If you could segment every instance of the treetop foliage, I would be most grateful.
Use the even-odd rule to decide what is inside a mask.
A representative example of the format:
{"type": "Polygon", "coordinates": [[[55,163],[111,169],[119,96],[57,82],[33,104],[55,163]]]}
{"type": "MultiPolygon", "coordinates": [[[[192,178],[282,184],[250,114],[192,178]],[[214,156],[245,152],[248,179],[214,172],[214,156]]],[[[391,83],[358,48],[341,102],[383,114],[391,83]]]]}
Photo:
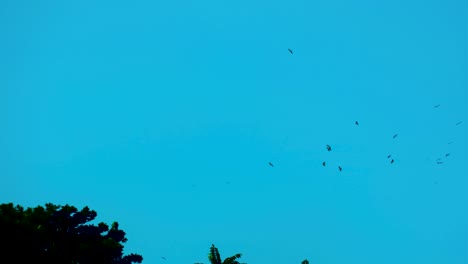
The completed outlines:
{"type": "Polygon", "coordinates": [[[70,205],[60,206],[47,203],[44,207],[40,206],[24,209],[21,205],[7,204],[0,204],[0,233],[1,237],[0,248],[0,259],[8,263],[42,263],[105,264],[122,264],[141,263],[143,259],[141,255],[133,254],[123,256],[123,244],[127,241],[124,230],[120,230],[117,222],[112,223],[111,227],[101,221],[97,226],[87,223],[96,219],[97,213],[86,206],[80,211],[70,205]]]}
{"type": "Polygon", "coordinates": [[[208,258],[211,264],[240,264],[236,259],[240,258],[241,256],[241,254],[235,254],[234,256],[226,258],[223,262],[221,259],[221,257],[217,248],[216,248],[213,243],[210,249],[210,253],[208,254],[208,258]]]}

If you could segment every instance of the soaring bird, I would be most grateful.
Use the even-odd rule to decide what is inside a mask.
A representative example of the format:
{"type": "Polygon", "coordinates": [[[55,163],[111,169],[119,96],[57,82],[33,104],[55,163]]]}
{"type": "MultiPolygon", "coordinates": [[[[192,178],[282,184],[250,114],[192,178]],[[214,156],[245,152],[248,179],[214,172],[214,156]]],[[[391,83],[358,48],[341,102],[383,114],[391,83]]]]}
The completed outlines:
{"type": "Polygon", "coordinates": [[[342,171],[342,169],[339,165],[338,167],[339,171],[342,171]]]}
{"type": "Polygon", "coordinates": [[[293,53],[293,51],[292,50],[288,48],[288,50],[292,55],[293,53]]]}
{"type": "Polygon", "coordinates": [[[326,145],[327,150],[330,151],[331,151],[331,146],[330,145],[326,145]]]}
{"type": "Polygon", "coordinates": [[[162,256],[161,259],[168,260],[166,258],[162,256]]]}
{"type": "Polygon", "coordinates": [[[270,162],[267,163],[272,167],[274,167],[274,165],[270,162]]]}
{"type": "Polygon", "coordinates": [[[399,134],[395,134],[393,137],[394,140],[398,135],[399,134]]]}
{"type": "Polygon", "coordinates": [[[358,121],[355,121],[355,124],[358,125],[359,125],[358,121]]]}
{"type": "Polygon", "coordinates": [[[394,159],[392,159],[390,163],[392,163],[390,164],[394,163],[394,159]]]}
{"type": "Polygon", "coordinates": [[[448,142],[450,143],[446,143],[449,144],[453,144],[455,142],[448,142]]]}
{"type": "Polygon", "coordinates": [[[387,158],[389,158],[393,155],[388,155],[387,158]]]}
{"type": "Polygon", "coordinates": [[[458,125],[462,123],[463,122],[460,122],[456,123],[456,125],[458,125]]]}
{"type": "Polygon", "coordinates": [[[435,105],[434,108],[437,108],[441,105],[439,104],[440,105],[435,105]]]}
{"type": "Polygon", "coordinates": [[[446,157],[450,156],[450,153],[445,154],[445,158],[446,157]]]}
{"type": "Polygon", "coordinates": [[[437,164],[443,164],[445,162],[439,161],[437,161],[437,164]]]}
{"type": "Polygon", "coordinates": [[[323,162],[322,165],[325,166],[326,166],[326,162],[323,162]]]}

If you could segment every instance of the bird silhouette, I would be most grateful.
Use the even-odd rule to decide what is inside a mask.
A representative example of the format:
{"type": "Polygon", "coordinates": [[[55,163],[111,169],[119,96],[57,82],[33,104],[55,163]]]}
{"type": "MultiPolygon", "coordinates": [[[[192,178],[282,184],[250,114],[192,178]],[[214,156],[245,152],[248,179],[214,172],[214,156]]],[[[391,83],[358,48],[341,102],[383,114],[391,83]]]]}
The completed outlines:
{"type": "Polygon", "coordinates": [[[342,171],[342,167],[340,166],[338,166],[339,171],[341,172],[342,171]]]}
{"type": "Polygon", "coordinates": [[[394,140],[398,135],[399,134],[395,134],[393,137],[394,140]]]}
{"type": "Polygon", "coordinates": [[[434,108],[437,108],[441,105],[439,104],[440,105],[435,105],[434,108]]]}
{"type": "Polygon", "coordinates": [[[166,257],[161,257],[161,259],[167,260],[166,257]]]}
{"type": "Polygon", "coordinates": [[[393,155],[388,155],[387,158],[389,158],[393,155]]]}
{"type": "Polygon", "coordinates": [[[445,162],[439,161],[437,161],[437,164],[443,164],[445,162]]]}
{"type": "Polygon", "coordinates": [[[292,55],[293,53],[293,51],[292,50],[288,48],[288,50],[292,55]]]}
{"type": "Polygon", "coordinates": [[[464,122],[459,122],[457,123],[455,124],[457,125],[459,125],[464,122]]]}
{"type": "Polygon", "coordinates": [[[272,167],[274,167],[274,165],[270,162],[267,163],[272,167]]]}
{"type": "Polygon", "coordinates": [[[326,166],[326,162],[323,162],[322,165],[325,166],[326,166]]]}
{"type": "Polygon", "coordinates": [[[445,158],[446,157],[450,156],[450,153],[445,154],[445,158]]]}
{"type": "Polygon", "coordinates": [[[358,125],[359,125],[358,121],[355,121],[355,124],[358,125]]]}
{"type": "Polygon", "coordinates": [[[394,163],[394,159],[392,159],[390,163],[392,163],[390,164],[394,163]]]}
{"type": "Polygon", "coordinates": [[[330,145],[326,145],[327,150],[330,151],[331,151],[331,146],[330,145]]]}

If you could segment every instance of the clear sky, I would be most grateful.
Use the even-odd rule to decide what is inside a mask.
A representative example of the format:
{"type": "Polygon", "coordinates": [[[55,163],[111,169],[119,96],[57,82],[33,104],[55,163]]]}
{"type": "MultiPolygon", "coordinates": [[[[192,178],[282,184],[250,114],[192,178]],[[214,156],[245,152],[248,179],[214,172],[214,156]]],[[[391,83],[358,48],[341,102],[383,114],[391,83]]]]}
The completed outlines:
{"type": "Polygon", "coordinates": [[[47,1],[3,0],[0,5],[0,201],[30,206],[48,203],[87,206],[98,212],[97,221],[118,221],[127,234],[126,253],[140,253],[147,264],[208,263],[207,254],[212,242],[218,247],[223,258],[242,252],[241,262],[252,264],[277,263],[298,263],[307,258],[311,264],[345,264],[468,263],[468,180],[466,171],[468,142],[468,6],[463,0],[372,1],[368,0],[260,1],[235,0],[176,1],[47,1]]]}

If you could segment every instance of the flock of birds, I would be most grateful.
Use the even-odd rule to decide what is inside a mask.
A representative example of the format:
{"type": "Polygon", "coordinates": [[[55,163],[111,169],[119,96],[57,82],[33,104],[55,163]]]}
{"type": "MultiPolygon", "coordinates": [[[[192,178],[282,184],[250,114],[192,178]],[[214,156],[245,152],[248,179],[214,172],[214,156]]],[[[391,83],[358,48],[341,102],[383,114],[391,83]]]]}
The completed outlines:
{"type": "MultiPolygon", "coordinates": [[[[390,164],[392,164],[396,161],[392,158],[392,154],[389,154],[386,158],[390,160],[390,164]]],[[[436,164],[443,164],[442,158],[441,157],[436,159],[436,164]]],[[[327,145],[325,146],[327,151],[330,152],[332,151],[332,147],[329,145],[327,145]]],[[[339,164],[337,167],[340,172],[343,170],[343,169],[339,164]]],[[[326,161],[323,161],[321,165],[325,167],[327,165],[326,161]]],[[[451,154],[452,153],[447,153],[443,156],[445,157],[449,157],[451,154]]],[[[392,138],[395,139],[398,137],[398,134],[394,134],[392,138]]],[[[274,164],[270,162],[267,163],[272,167],[274,167],[274,164]]],[[[357,120],[354,124],[359,125],[359,123],[357,120]]],[[[459,122],[454,125],[459,125],[463,122],[459,122]]],[[[436,105],[435,108],[439,107],[441,105],[436,105]]],[[[454,142],[450,142],[447,144],[451,144],[454,142]]]]}
{"type": "MultiPolygon", "coordinates": [[[[443,162],[441,157],[440,157],[436,159],[436,163],[438,164],[442,164],[445,162],[443,162]]],[[[461,120],[459,123],[458,121],[455,125],[457,126],[463,123],[461,120]]],[[[448,153],[447,153],[443,156],[446,157],[448,157],[452,154],[448,153]]],[[[436,108],[440,107],[440,103],[439,105],[435,105],[434,108],[436,108]]],[[[451,144],[454,142],[450,142],[447,144],[451,144]]]]}
{"type": "MultiPolygon", "coordinates": [[[[390,164],[393,164],[395,161],[394,156],[393,158],[392,154],[388,154],[387,159],[388,159],[390,164]]],[[[444,162],[441,157],[440,157],[436,159],[436,164],[443,164],[444,162]]],[[[331,146],[327,144],[326,146],[325,144],[325,149],[329,152],[333,151],[331,146]]],[[[339,172],[342,172],[343,170],[342,166],[338,164],[337,168],[339,172]]],[[[394,134],[392,137],[393,141],[394,140],[398,138],[399,134],[394,134]]],[[[327,162],[323,160],[322,165],[323,167],[327,166],[327,162]]],[[[272,162],[268,162],[268,165],[272,167],[276,167],[275,166],[272,162]]],[[[451,153],[447,153],[442,157],[448,157],[452,154],[451,153]]],[[[293,50],[289,49],[288,50],[291,55],[294,54],[293,50]]],[[[360,125],[358,121],[355,121],[354,125],[358,126],[360,125]]],[[[455,124],[457,126],[464,123],[460,121],[455,124]]],[[[440,108],[440,103],[439,105],[435,105],[434,108],[440,108]]],[[[193,264],[205,264],[201,262],[200,262],[196,262],[193,264]]],[[[166,260],[168,260],[164,257],[161,257],[161,259],[166,260]]],[[[447,144],[451,144],[455,142],[450,142],[447,144]]],[[[239,263],[242,264],[248,264],[246,263],[239,263]]],[[[231,182],[225,182],[228,184],[231,182]]]]}
{"type": "MultiPolygon", "coordinates": [[[[332,151],[332,147],[328,144],[325,146],[327,151],[330,152],[332,151]]],[[[337,167],[340,172],[344,169],[340,166],[342,165],[338,165],[337,167]]],[[[322,166],[326,167],[326,161],[323,161],[322,164],[322,166]]],[[[394,163],[394,159],[392,158],[390,161],[391,165],[392,164],[394,163]]],[[[393,135],[393,139],[397,138],[398,134],[394,134],[396,135],[393,135]]],[[[387,156],[387,159],[389,159],[393,156],[391,154],[387,156]]],[[[267,163],[272,167],[274,167],[274,165],[270,162],[267,163]]],[[[355,121],[355,125],[359,125],[359,122],[357,121],[355,121]]],[[[292,52],[293,51],[289,50],[291,53],[292,55],[292,52]]],[[[448,153],[447,155],[449,155],[448,153]]]]}
{"type": "MultiPolygon", "coordinates": [[[[390,164],[392,164],[396,161],[392,158],[392,154],[387,155],[387,159],[389,159],[390,164]]],[[[328,152],[332,151],[332,147],[329,145],[325,145],[326,149],[328,152]]],[[[443,164],[442,158],[437,158],[436,163],[437,164],[443,164]]],[[[337,167],[340,172],[343,170],[343,169],[340,164],[337,167]]],[[[323,161],[321,165],[325,167],[327,165],[326,161],[323,161]]],[[[398,134],[394,134],[392,138],[395,139],[398,137],[398,134]]],[[[270,162],[267,163],[272,167],[274,167],[274,164],[270,162]]],[[[288,49],[289,53],[293,55],[293,51],[290,49],[288,49]]],[[[450,155],[450,153],[448,153],[443,156],[445,157],[449,157],[450,155]]],[[[454,125],[459,125],[463,123],[463,122],[459,121],[461,122],[458,122],[454,125]]],[[[355,121],[355,125],[359,126],[359,122],[357,121],[355,121]]],[[[436,108],[440,107],[440,104],[436,105],[433,107],[436,108]]],[[[447,144],[451,144],[454,142],[450,142],[447,144]]]]}

